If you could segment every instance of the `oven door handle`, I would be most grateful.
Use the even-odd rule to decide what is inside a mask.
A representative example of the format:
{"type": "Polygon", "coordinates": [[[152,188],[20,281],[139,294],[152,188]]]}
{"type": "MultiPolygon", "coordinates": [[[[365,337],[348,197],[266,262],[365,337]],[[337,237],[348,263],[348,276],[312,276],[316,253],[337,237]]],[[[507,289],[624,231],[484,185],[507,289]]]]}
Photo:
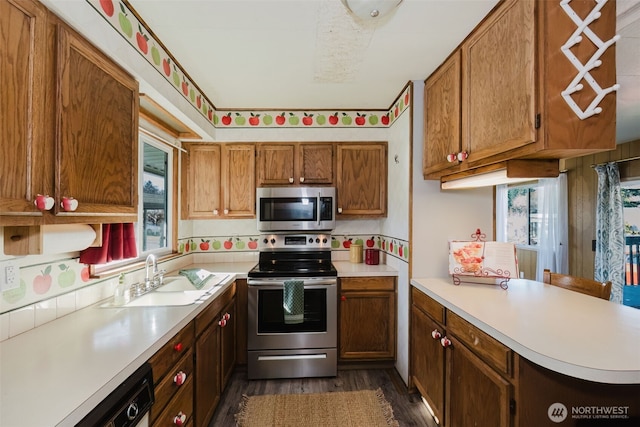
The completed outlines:
{"type": "Polygon", "coordinates": [[[321,203],[321,193],[319,190],[318,194],[317,205],[317,223],[318,227],[320,226],[321,222],[321,203]]]}
{"type": "MultiPolygon", "coordinates": [[[[285,280],[296,280],[292,278],[293,279],[248,279],[247,284],[249,286],[269,286],[280,287],[284,286],[285,280]]],[[[330,286],[331,285],[337,285],[337,280],[334,276],[333,278],[314,278],[310,279],[306,278],[300,278],[304,283],[304,287],[307,288],[318,285],[330,286]]]]}

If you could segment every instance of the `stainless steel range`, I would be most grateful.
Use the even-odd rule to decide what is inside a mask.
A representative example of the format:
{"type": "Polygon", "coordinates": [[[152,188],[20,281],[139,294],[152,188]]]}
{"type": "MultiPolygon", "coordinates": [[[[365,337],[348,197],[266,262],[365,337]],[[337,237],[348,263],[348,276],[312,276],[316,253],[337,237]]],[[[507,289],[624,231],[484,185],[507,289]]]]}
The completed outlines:
{"type": "Polygon", "coordinates": [[[259,264],[248,273],[248,379],[336,376],[337,370],[337,272],[331,262],[331,238],[329,234],[303,233],[279,233],[261,235],[260,243],[259,264]],[[299,315],[289,322],[286,299],[296,291],[286,286],[297,286],[298,296],[303,295],[303,302],[298,299],[299,315]]]}

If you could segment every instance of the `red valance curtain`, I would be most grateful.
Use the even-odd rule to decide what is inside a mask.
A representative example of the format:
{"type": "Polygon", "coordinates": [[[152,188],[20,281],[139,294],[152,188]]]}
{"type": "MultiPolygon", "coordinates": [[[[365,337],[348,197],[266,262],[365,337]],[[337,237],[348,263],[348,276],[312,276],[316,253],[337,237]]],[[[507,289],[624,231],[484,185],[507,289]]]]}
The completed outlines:
{"type": "Polygon", "coordinates": [[[102,246],[88,248],[80,252],[80,262],[86,264],[104,264],[108,262],[137,257],[137,250],[134,223],[120,223],[118,224],[102,224],[102,246]]]}

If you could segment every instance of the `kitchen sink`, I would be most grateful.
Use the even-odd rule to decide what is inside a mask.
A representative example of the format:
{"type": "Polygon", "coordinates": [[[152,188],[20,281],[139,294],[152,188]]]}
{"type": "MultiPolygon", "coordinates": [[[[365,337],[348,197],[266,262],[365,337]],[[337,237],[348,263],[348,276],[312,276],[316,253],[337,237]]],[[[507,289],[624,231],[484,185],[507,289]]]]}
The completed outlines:
{"type": "Polygon", "coordinates": [[[224,282],[229,276],[228,274],[222,274],[218,275],[216,274],[207,281],[200,289],[196,288],[185,276],[172,276],[164,278],[164,284],[156,289],[155,292],[165,292],[188,291],[207,291],[224,282]]]}

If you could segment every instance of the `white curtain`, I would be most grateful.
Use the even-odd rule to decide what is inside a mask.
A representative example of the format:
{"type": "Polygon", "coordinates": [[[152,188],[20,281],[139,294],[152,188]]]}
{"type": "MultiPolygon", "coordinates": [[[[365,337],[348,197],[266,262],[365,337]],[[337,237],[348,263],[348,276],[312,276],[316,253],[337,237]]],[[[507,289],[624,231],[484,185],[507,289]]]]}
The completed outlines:
{"type": "Polygon", "coordinates": [[[507,234],[508,212],[508,187],[506,184],[496,185],[496,241],[503,242],[507,242],[507,234]]]}
{"type": "Polygon", "coordinates": [[[538,212],[541,218],[539,235],[536,280],[542,281],[544,268],[557,273],[568,274],[568,218],[567,183],[566,174],[562,173],[558,178],[543,179],[539,180],[539,187],[542,191],[542,197],[538,204],[538,212]]]}

